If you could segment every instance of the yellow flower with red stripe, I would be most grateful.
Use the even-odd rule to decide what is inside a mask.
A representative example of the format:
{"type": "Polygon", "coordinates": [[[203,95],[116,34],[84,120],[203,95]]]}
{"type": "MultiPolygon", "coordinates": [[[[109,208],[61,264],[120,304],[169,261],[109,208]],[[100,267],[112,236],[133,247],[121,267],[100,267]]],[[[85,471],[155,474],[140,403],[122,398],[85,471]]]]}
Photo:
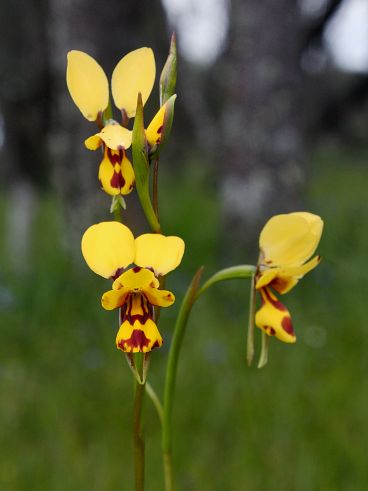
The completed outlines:
{"type": "Polygon", "coordinates": [[[323,228],[323,221],[319,216],[306,212],[296,212],[287,214],[276,215],[268,221],[261,232],[259,241],[260,249],[260,256],[257,269],[255,288],[261,293],[262,306],[257,312],[255,318],[255,324],[270,336],[275,336],[282,341],[288,343],[294,343],[296,338],[289,311],[276,297],[272,289],[281,294],[285,294],[293,288],[304,275],[316,267],[320,261],[319,255],[311,259],[319,243],[323,228]]]}
{"type": "Polygon", "coordinates": [[[161,307],[168,307],[174,303],[175,297],[172,292],[159,289],[159,277],[164,275],[173,270],[180,264],[184,251],[185,245],[181,238],[174,236],[164,236],[160,234],[143,234],[135,239],[129,228],[118,222],[102,222],[88,228],[82,239],[82,254],[90,269],[104,278],[109,278],[113,280],[112,289],[104,293],[101,300],[102,306],[107,310],[120,309],[120,326],[116,339],[116,347],[125,352],[147,352],[162,345],[163,341],[154,319],[154,306],[161,307]]]}
{"type": "MultiPolygon", "coordinates": [[[[90,56],[84,52],[73,50],[68,53],[67,78],[67,86],[74,102],[86,119],[98,122],[101,127],[101,131],[84,140],[86,147],[91,150],[97,150],[101,145],[103,149],[103,159],[99,167],[99,178],[103,190],[110,195],[128,194],[132,191],[135,181],[133,167],[126,154],[126,150],[130,148],[132,141],[132,131],[126,127],[130,118],[135,117],[138,94],[142,95],[142,103],[145,104],[153,88],[156,71],[154,55],[150,48],[144,47],[130,52],[121,59],[113,71],[111,82],[111,90],[113,99],[122,116],[122,125],[112,119],[107,120],[102,128],[103,115],[109,104],[109,84],[105,73],[100,65],[90,56]]],[[[146,130],[146,135],[149,151],[154,151],[161,142],[162,134],[169,108],[176,96],[175,94],[159,110],[146,130]]]]}

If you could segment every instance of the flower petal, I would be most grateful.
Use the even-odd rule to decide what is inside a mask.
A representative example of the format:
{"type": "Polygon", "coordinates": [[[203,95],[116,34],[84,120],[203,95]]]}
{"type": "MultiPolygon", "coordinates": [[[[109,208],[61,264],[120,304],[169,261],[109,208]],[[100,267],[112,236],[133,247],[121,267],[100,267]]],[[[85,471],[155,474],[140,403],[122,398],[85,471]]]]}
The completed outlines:
{"type": "Polygon", "coordinates": [[[124,289],[116,290],[113,289],[104,293],[101,299],[101,303],[103,308],[107,310],[112,310],[121,307],[125,302],[130,292],[128,289],[124,289]]]}
{"type": "Polygon", "coordinates": [[[116,337],[116,344],[117,348],[125,352],[148,352],[157,347],[159,347],[164,343],[155,323],[149,318],[144,324],[140,324],[139,320],[135,320],[132,326],[128,321],[124,321],[121,326],[116,337]]]}
{"type": "Polygon", "coordinates": [[[160,144],[161,140],[161,136],[163,128],[166,109],[166,105],[163,105],[156,114],[145,131],[147,140],[150,146],[150,147],[154,147],[159,144],[160,144]]]}
{"type": "Polygon", "coordinates": [[[98,178],[101,184],[103,190],[108,194],[112,196],[120,194],[120,186],[123,182],[121,178],[121,169],[120,164],[114,164],[110,161],[108,153],[109,149],[105,147],[104,157],[99,166],[98,178]]]}
{"type": "Polygon", "coordinates": [[[124,288],[129,289],[129,291],[138,293],[148,288],[156,288],[159,286],[159,282],[152,271],[145,268],[135,267],[128,270],[123,273],[114,281],[113,285],[113,289],[117,289],[124,288]]]}
{"type": "Polygon", "coordinates": [[[163,144],[166,140],[170,133],[174,112],[174,105],[177,95],[173,94],[159,110],[154,117],[145,131],[147,140],[150,147],[149,151],[152,152],[156,151],[158,145],[163,144]]]}
{"type": "Polygon", "coordinates": [[[271,286],[277,291],[282,294],[284,294],[291,290],[298,282],[302,278],[310,271],[314,269],[320,262],[321,258],[320,256],[315,256],[315,257],[303,265],[298,267],[282,268],[277,268],[278,272],[275,279],[272,281],[271,286]]]}
{"type": "Polygon", "coordinates": [[[296,339],[291,320],[290,312],[286,308],[272,293],[268,288],[260,289],[260,291],[262,298],[262,306],[257,312],[255,318],[255,324],[267,334],[270,336],[274,336],[286,343],[295,343],[296,339]]]}
{"type": "Polygon", "coordinates": [[[90,56],[83,52],[74,50],[68,53],[67,78],[67,85],[71,96],[74,102],[80,110],[85,118],[90,121],[95,121],[99,113],[104,111],[108,105],[109,93],[107,77],[99,64],[90,56]]]}
{"type": "Polygon", "coordinates": [[[154,84],[156,68],[153,52],[150,48],[144,47],[133,51],[122,58],[116,66],[113,72],[111,84],[112,88],[112,94],[115,104],[120,110],[124,110],[129,118],[135,116],[138,93],[141,92],[143,105],[144,105],[150,94],[154,84]]]}
{"type": "Polygon", "coordinates": [[[92,150],[96,150],[102,145],[102,141],[99,133],[96,134],[91,136],[84,141],[84,143],[87,149],[92,150]]]}
{"type": "Polygon", "coordinates": [[[129,228],[122,224],[117,222],[101,222],[101,223],[93,225],[87,229],[82,238],[82,253],[84,258],[91,270],[103,277],[108,278],[114,277],[119,269],[126,267],[133,262],[135,249],[134,237],[129,228]]]}
{"type": "Polygon", "coordinates": [[[134,172],[133,167],[130,161],[127,157],[125,153],[123,159],[121,163],[121,174],[124,180],[124,185],[121,187],[120,192],[121,194],[126,195],[130,193],[133,189],[135,182],[135,176],[134,172]]]}
{"type": "Polygon", "coordinates": [[[174,236],[167,237],[160,234],[144,234],[135,239],[136,253],[134,262],[139,266],[154,269],[156,276],[164,275],[176,268],[180,263],[184,252],[185,246],[184,242],[181,238],[174,236]]]}
{"type": "Polygon", "coordinates": [[[323,222],[319,216],[304,212],[297,212],[295,213],[277,215],[271,218],[264,227],[260,235],[259,243],[262,255],[261,260],[262,263],[270,266],[299,266],[305,262],[313,253],[318,245],[321,235],[323,227],[323,222]]]}
{"type": "Polygon", "coordinates": [[[132,132],[128,129],[123,127],[117,123],[115,124],[109,124],[104,127],[99,134],[100,137],[104,142],[109,149],[116,150],[127,149],[131,146],[132,138],[132,132]]]}
{"type": "Polygon", "coordinates": [[[168,307],[172,305],[175,301],[175,297],[173,293],[169,291],[165,290],[161,290],[153,288],[144,288],[144,294],[150,304],[161,307],[168,307]]]}

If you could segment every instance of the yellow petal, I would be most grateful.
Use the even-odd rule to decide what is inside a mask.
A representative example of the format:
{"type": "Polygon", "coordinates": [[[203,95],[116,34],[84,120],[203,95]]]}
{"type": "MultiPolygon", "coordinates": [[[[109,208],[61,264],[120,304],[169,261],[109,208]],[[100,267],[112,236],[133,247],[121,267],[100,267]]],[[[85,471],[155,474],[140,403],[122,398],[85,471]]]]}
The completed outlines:
{"type": "Polygon", "coordinates": [[[108,194],[112,196],[120,194],[120,181],[121,169],[120,164],[117,164],[117,168],[110,160],[108,154],[109,149],[105,148],[104,157],[99,167],[98,178],[101,184],[103,190],[108,194]]]}
{"type": "Polygon", "coordinates": [[[184,252],[185,246],[184,242],[181,238],[174,236],[166,237],[160,234],[144,234],[135,239],[136,249],[135,264],[142,267],[153,268],[155,272],[156,276],[163,275],[176,268],[180,263],[184,252]]]}
{"type": "Polygon", "coordinates": [[[128,289],[115,290],[114,289],[104,293],[101,299],[101,303],[104,309],[108,310],[112,310],[121,307],[125,302],[129,294],[130,293],[128,289]]]}
{"type": "Polygon", "coordinates": [[[159,286],[159,282],[152,271],[146,268],[134,267],[121,274],[113,283],[113,289],[118,289],[122,288],[127,289],[132,292],[138,293],[147,288],[151,287],[156,288],[159,286]]]}
{"type": "Polygon", "coordinates": [[[109,124],[104,127],[99,134],[100,138],[103,140],[107,147],[113,150],[118,150],[127,149],[131,146],[132,138],[132,132],[117,123],[115,124],[109,124]]]}
{"type": "Polygon", "coordinates": [[[264,264],[272,266],[299,266],[305,262],[314,252],[319,242],[323,227],[323,223],[320,217],[304,212],[298,212],[287,214],[274,216],[267,222],[260,235],[260,239],[259,243],[262,257],[260,261],[264,264]]]}
{"type": "Polygon", "coordinates": [[[261,272],[257,278],[256,285],[256,289],[258,290],[268,285],[274,280],[281,268],[269,268],[261,272]]]}
{"type": "Polygon", "coordinates": [[[134,237],[129,228],[122,224],[117,222],[101,222],[101,223],[93,225],[87,229],[83,236],[81,245],[83,257],[92,271],[106,278],[114,277],[119,270],[127,266],[133,262],[135,249],[134,237]]]}
{"type": "Polygon", "coordinates": [[[176,94],[175,94],[169,98],[169,99],[159,110],[154,117],[145,131],[147,140],[150,146],[150,151],[154,151],[156,146],[160,144],[163,138],[165,139],[164,133],[167,126],[168,111],[170,107],[173,112],[173,106],[176,98],[176,94]]]}
{"type": "Polygon", "coordinates": [[[104,72],[100,65],[90,56],[83,52],[74,50],[68,53],[67,78],[67,85],[71,96],[74,102],[80,110],[85,118],[90,121],[96,121],[98,113],[102,112],[107,108],[109,96],[108,81],[104,72]]]}
{"type": "Polygon", "coordinates": [[[132,326],[128,321],[124,321],[121,326],[116,337],[116,344],[117,348],[125,352],[130,352],[134,353],[139,352],[148,352],[157,347],[159,347],[164,343],[155,323],[149,318],[143,325],[137,319],[132,326]]]}
{"type": "Polygon", "coordinates": [[[307,273],[314,269],[320,262],[321,258],[320,256],[315,256],[315,257],[303,265],[298,267],[280,268],[276,276],[276,280],[271,283],[272,287],[280,293],[284,294],[291,290],[297,283],[300,279],[304,277],[307,273]]]}
{"type": "Polygon", "coordinates": [[[124,56],[117,65],[114,70],[111,83],[112,87],[112,93],[115,104],[120,110],[125,110],[129,118],[135,116],[138,93],[141,92],[143,105],[144,105],[150,95],[155,79],[155,62],[153,52],[150,48],[144,47],[133,51],[124,56]]]}
{"type": "Polygon", "coordinates": [[[133,189],[135,182],[135,176],[134,172],[133,167],[130,161],[127,157],[125,153],[123,159],[121,163],[121,173],[124,180],[124,184],[120,189],[120,193],[124,195],[126,195],[130,193],[133,189]]]}
{"type": "Polygon", "coordinates": [[[315,257],[303,265],[296,267],[289,267],[283,268],[279,267],[273,268],[267,268],[259,273],[256,284],[256,289],[258,290],[268,285],[272,286],[277,291],[282,294],[289,292],[298,282],[302,277],[317,266],[321,260],[320,256],[315,256],[315,257]]]}
{"type": "Polygon", "coordinates": [[[153,288],[146,288],[144,291],[145,296],[151,305],[162,307],[168,307],[172,305],[175,301],[175,297],[173,293],[169,291],[165,290],[161,290],[153,288]]]}
{"type": "Polygon", "coordinates": [[[100,133],[93,135],[85,140],[84,143],[87,149],[92,150],[96,150],[102,145],[102,141],[100,137],[100,133]]]}
{"type": "Polygon", "coordinates": [[[131,163],[123,150],[119,150],[115,151],[105,147],[104,157],[99,167],[98,177],[100,181],[103,190],[111,196],[120,194],[127,195],[133,190],[135,179],[134,171],[131,163]]]}
{"type": "Polygon", "coordinates": [[[255,324],[268,335],[277,337],[280,340],[286,343],[295,343],[296,339],[291,320],[290,312],[286,308],[272,293],[268,288],[260,289],[260,291],[262,298],[262,306],[257,312],[255,318],[255,324]]]}
{"type": "Polygon", "coordinates": [[[146,138],[151,148],[159,144],[161,140],[161,136],[163,128],[165,115],[165,104],[159,110],[154,117],[146,130],[146,138]]]}

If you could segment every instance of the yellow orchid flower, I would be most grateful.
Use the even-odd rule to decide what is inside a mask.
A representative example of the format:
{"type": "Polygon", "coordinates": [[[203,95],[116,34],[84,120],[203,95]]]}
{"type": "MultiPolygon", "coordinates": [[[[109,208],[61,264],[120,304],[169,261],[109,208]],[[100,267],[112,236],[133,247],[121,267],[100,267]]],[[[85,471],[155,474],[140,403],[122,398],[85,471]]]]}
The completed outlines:
{"type": "MultiPolygon", "coordinates": [[[[108,195],[128,194],[132,191],[134,184],[134,173],[132,165],[124,152],[131,146],[132,132],[113,120],[109,120],[100,132],[88,138],[85,142],[87,149],[94,150],[103,145],[103,159],[99,168],[99,178],[103,189],[108,195]]],[[[138,93],[141,93],[143,104],[147,101],[153,87],[156,72],[154,56],[151,49],[145,47],[133,51],[124,56],[116,66],[113,72],[111,83],[112,96],[115,104],[121,112],[126,123],[130,118],[135,116],[138,93]]],[[[109,101],[109,87],[107,78],[101,66],[90,56],[84,52],[73,50],[68,53],[67,78],[67,84],[71,97],[86,119],[90,121],[102,120],[102,114],[107,109],[109,101]]]]}
{"type": "Polygon", "coordinates": [[[162,345],[163,341],[158,329],[154,321],[154,306],[167,307],[173,304],[175,300],[174,294],[169,291],[159,289],[159,277],[173,270],[180,264],[184,251],[185,246],[183,240],[176,236],[167,237],[160,234],[143,234],[135,239],[129,228],[118,222],[102,222],[88,228],[83,236],[81,245],[83,257],[90,269],[100,276],[113,279],[112,289],[104,293],[101,300],[102,306],[107,310],[120,308],[120,326],[116,339],[116,347],[125,352],[147,352],[162,345]]]}
{"type": "Polygon", "coordinates": [[[255,289],[260,291],[262,304],[255,317],[255,324],[270,336],[275,336],[282,341],[288,343],[294,343],[296,338],[289,312],[273,293],[271,288],[281,294],[285,294],[293,288],[304,275],[316,267],[320,261],[319,255],[310,260],[319,243],[323,228],[323,221],[319,216],[306,212],[296,212],[287,214],[276,215],[268,221],[261,232],[259,241],[260,251],[260,256],[257,269],[255,289]]]}

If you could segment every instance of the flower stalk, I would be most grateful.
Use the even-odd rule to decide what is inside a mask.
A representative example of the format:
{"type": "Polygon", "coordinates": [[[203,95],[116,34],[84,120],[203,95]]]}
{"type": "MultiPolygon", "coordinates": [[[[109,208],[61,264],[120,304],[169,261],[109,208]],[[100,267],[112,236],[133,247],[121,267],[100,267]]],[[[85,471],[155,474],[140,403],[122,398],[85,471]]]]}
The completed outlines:
{"type": "Polygon", "coordinates": [[[162,447],[164,464],[165,486],[165,491],[173,491],[174,485],[172,467],[172,413],[174,397],[177,369],[180,352],[188,320],[194,303],[197,298],[197,293],[204,267],[200,267],[194,276],[188,288],[181,305],[176,322],[167,365],[165,381],[164,394],[163,426],[162,431],[162,447]]]}

